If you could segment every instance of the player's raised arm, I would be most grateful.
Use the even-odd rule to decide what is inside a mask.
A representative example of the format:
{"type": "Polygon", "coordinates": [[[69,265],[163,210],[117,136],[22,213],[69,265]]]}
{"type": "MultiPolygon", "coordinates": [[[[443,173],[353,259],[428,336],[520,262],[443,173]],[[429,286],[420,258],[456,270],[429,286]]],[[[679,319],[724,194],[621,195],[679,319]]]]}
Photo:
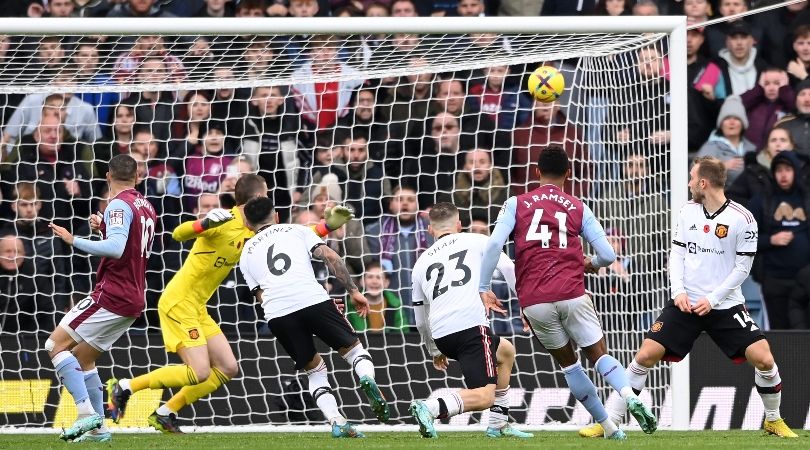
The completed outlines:
{"type": "Polygon", "coordinates": [[[312,251],[312,256],[323,261],[327,266],[329,270],[335,277],[346,289],[356,310],[361,317],[366,317],[368,310],[368,302],[364,295],[359,290],[355,284],[345,264],[336,252],[321,242],[321,245],[317,245],[312,251]]]}
{"type": "Polygon", "coordinates": [[[114,199],[108,205],[104,214],[104,222],[106,226],[106,238],[98,241],[81,238],[74,238],[71,233],[61,226],[50,224],[52,231],[69,245],[92,255],[117,259],[121,257],[125,250],[133,215],[131,207],[125,202],[119,199],[114,199]]]}
{"type": "Polygon", "coordinates": [[[483,255],[479,283],[479,292],[484,293],[490,290],[491,281],[494,270],[498,264],[503,247],[511,233],[514,229],[516,221],[516,209],[517,201],[516,197],[510,197],[504,204],[498,216],[495,228],[486,245],[483,255]]]}
{"type": "Polygon", "coordinates": [[[220,208],[213,208],[204,218],[193,221],[188,221],[181,224],[174,229],[172,234],[172,238],[180,242],[195,238],[209,230],[217,227],[235,218],[230,211],[220,208]]]}
{"type": "Polygon", "coordinates": [[[586,272],[593,272],[598,268],[608,266],[616,260],[616,254],[606,237],[606,234],[602,226],[596,218],[592,211],[587,205],[584,205],[582,228],[581,234],[586,240],[595,250],[596,254],[586,266],[586,272]]]}

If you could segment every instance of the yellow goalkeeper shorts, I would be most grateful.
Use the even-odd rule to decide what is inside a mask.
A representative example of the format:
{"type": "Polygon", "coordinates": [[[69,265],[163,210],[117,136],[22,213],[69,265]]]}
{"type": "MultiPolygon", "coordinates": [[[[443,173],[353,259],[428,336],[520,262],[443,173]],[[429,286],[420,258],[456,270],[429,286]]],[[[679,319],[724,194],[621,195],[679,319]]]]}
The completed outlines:
{"type": "Polygon", "coordinates": [[[164,302],[159,302],[158,310],[164,344],[168,352],[176,352],[180,348],[188,348],[206,345],[209,338],[222,333],[221,329],[208,313],[205,306],[186,301],[182,301],[164,308],[160,305],[164,302]]]}

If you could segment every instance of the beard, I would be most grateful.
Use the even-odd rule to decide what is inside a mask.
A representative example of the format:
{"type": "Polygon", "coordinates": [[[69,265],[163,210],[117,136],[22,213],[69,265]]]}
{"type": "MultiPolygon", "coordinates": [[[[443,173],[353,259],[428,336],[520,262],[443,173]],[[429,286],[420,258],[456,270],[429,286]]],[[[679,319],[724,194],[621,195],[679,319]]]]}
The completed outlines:
{"type": "Polygon", "coordinates": [[[693,191],[689,190],[692,195],[692,200],[696,202],[697,203],[702,203],[705,198],[704,194],[702,192],[698,191],[693,191]]]}

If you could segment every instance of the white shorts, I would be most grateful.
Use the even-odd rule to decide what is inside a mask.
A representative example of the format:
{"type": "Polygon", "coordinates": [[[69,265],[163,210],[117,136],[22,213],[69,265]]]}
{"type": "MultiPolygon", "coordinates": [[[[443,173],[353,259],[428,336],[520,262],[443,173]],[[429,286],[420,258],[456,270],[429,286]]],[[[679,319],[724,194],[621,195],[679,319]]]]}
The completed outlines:
{"type": "Polygon", "coordinates": [[[132,317],[124,317],[107,310],[93,301],[91,297],[87,297],[73,307],[62,319],[59,324],[77,343],[85,342],[97,350],[102,351],[108,351],[119,337],[124,334],[136,319],[132,317]]]}
{"type": "Polygon", "coordinates": [[[551,350],[562,348],[571,340],[579,347],[586,347],[594,344],[603,338],[603,331],[590,297],[586,294],[575,299],[536,304],[523,309],[524,314],[532,330],[540,342],[546,349],[551,350]]]}

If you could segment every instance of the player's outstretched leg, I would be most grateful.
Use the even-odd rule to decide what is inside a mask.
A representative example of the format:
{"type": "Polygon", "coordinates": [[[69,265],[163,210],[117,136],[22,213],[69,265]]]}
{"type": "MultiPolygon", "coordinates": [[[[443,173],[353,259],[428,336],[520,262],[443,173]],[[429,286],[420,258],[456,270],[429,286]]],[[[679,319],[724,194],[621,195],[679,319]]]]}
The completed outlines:
{"type": "Polygon", "coordinates": [[[746,358],[755,368],[755,385],[764,405],[765,417],[763,427],[766,433],[785,438],[798,438],[797,434],[791,430],[782,417],[780,412],[782,381],[767,340],[761,339],[748,346],[745,353],[746,358]]]}
{"type": "Polygon", "coordinates": [[[328,378],[328,371],[324,361],[317,353],[313,359],[305,368],[309,383],[309,391],[324,416],[330,424],[332,428],[332,436],[336,438],[361,438],[365,436],[355,428],[353,424],[349,423],[339,410],[336,399],[333,394],[328,378]]]}
{"type": "Polygon", "coordinates": [[[367,397],[373,412],[380,422],[387,422],[390,418],[390,408],[385,398],[376,383],[375,378],[375,368],[368,352],[358,340],[355,345],[342,355],[342,356],[353,368],[359,379],[361,389],[367,397]]]}
{"type": "MultiPolygon", "coordinates": [[[[626,372],[623,366],[615,358],[608,354],[604,354],[595,362],[595,367],[597,371],[605,380],[615,390],[620,394],[631,414],[635,417],[643,431],[648,434],[652,434],[657,428],[657,420],[650,409],[638,398],[637,393],[630,384],[627,374],[627,372],[635,373],[639,368],[643,370],[643,381],[646,382],[646,378],[647,368],[639,365],[634,361],[629,366],[631,370],[626,372]]],[[[608,410],[610,416],[610,408],[608,410]]]]}
{"type": "Polygon", "coordinates": [[[520,431],[512,427],[509,423],[509,405],[508,401],[509,383],[511,377],[511,373],[515,358],[515,349],[511,342],[505,339],[501,339],[496,353],[497,369],[497,383],[495,393],[494,404],[490,408],[489,423],[486,432],[486,436],[493,438],[507,437],[530,438],[534,436],[533,434],[520,431]]]}
{"type": "MultiPolygon", "coordinates": [[[[99,377],[97,369],[94,366],[92,369],[83,371],[86,388],[87,388],[89,397],[94,410],[99,416],[104,417],[104,403],[103,399],[104,391],[104,387],[99,377]]],[[[73,441],[75,442],[107,442],[111,441],[112,436],[108,428],[102,424],[99,428],[86,433],[73,441]]]]}
{"type": "Polygon", "coordinates": [[[602,427],[604,431],[604,435],[607,439],[618,440],[622,440],[626,439],[624,432],[618,428],[614,422],[609,418],[608,414],[600,400],[595,386],[585,373],[581,363],[578,361],[571,365],[563,368],[563,371],[570,390],[575,397],[602,427]]]}
{"type": "Polygon", "coordinates": [[[114,422],[118,424],[124,416],[129,399],[134,393],[147,388],[152,389],[176,388],[199,383],[196,373],[189,365],[168,365],[132,379],[124,379],[118,380],[114,378],[107,381],[108,409],[114,422]]]}

